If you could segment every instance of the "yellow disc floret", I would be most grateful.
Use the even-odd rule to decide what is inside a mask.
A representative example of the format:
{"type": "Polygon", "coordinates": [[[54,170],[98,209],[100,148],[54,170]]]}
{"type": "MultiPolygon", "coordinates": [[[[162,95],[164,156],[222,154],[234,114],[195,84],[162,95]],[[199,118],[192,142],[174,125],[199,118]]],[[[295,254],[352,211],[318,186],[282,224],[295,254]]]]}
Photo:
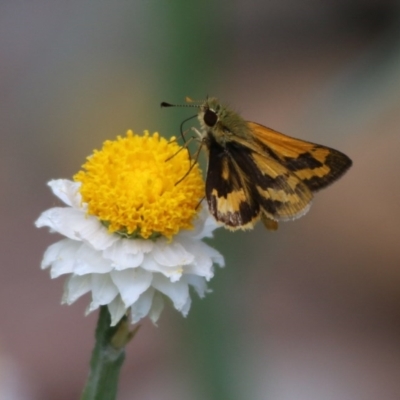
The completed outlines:
{"type": "Polygon", "coordinates": [[[88,157],[83,169],[74,176],[75,181],[81,182],[80,192],[84,203],[88,203],[88,214],[98,217],[108,228],[109,232],[117,232],[129,237],[154,238],[161,235],[170,238],[181,229],[192,229],[192,222],[198,211],[197,207],[204,194],[204,184],[199,167],[195,165],[187,174],[192,165],[186,150],[179,151],[180,148],[173,137],[169,142],[155,133],[151,136],[146,130],[143,136],[135,135],[129,130],[126,137],[119,137],[114,141],[106,141],[100,151],[95,150],[92,156],[88,157]]]}

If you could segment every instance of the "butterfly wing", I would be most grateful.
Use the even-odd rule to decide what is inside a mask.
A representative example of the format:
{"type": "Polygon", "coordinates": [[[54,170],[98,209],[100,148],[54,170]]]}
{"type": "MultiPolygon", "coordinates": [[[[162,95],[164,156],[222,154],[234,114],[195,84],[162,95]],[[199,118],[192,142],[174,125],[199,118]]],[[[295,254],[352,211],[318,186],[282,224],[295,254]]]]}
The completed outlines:
{"type": "Polygon", "coordinates": [[[206,141],[209,154],[209,160],[206,181],[206,196],[210,211],[217,221],[221,222],[232,229],[239,228],[245,229],[252,227],[254,223],[258,218],[260,211],[260,206],[254,196],[252,187],[249,183],[248,178],[238,166],[241,156],[235,160],[229,150],[217,143],[213,137],[209,134],[209,139],[206,141]]]}
{"type": "Polygon", "coordinates": [[[309,209],[313,196],[311,190],[294,174],[283,165],[271,157],[267,154],[262,154],[250,151],[249,156],[243,164],[244,168],[252,179],[258,201],[262,208],[263,214],[268,218],[274,220],[288,220],[297,218],[305,214],[309,209]]]}
{"type": "Polygon", "coordinates": [[[216,141],[213,135],[209,134],[206,142],[209,152],[209,163],[206,182],[206,195],[210,210],[216,219],[233,229],[239,228],[244,229],[252,227],[255,221],[262,216],[264,224],[269,227],[277,226],[269,221],[293,219],[302,215],[308,210],[312,198],[312,194],[308,187],[294,174],[267,153],[261,155],[245,142],[241,143],[236,140],[228,141],[222,145],[216,141]]]}
{"type": "Polygon", "coordinates": [[[350,167],[353,164],[349,157],[335,149],[293,138],[253,122],[247,122],[257,144],[261,146],[266,154],[284,166],[293,173],[312,191],[317,191],[326,187],[341,177],[350,167]]]}

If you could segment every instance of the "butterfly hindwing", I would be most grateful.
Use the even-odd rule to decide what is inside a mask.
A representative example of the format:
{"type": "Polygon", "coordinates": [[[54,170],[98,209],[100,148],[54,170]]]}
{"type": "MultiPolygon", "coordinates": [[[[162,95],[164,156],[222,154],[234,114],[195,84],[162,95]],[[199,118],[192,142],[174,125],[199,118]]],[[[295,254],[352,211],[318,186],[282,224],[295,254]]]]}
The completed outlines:
{"type": "Polygon", "coordinates": [[[254,181],[258,195],[258,199],[266,216],[274,220],[287,220],[296,218],[305,214],[308,210],[313,197],[312,193],[306,185],[294,174],[283,165],[268,155],[262,155],[252,152],[249,156],[248,170],[252,175],[258,177],[254,181]]]}

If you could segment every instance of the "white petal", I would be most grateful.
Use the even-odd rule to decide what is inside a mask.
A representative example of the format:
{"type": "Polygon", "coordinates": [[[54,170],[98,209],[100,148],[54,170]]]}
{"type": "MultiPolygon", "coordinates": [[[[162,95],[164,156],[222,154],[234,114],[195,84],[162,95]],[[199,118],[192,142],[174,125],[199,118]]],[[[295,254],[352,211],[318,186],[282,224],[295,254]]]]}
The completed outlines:
{"type": "MultiPolygon", "coordinates": [[[[58,207],[56,208],[52,208],[45,211],[44,211],[34,223],[37,228],[46,227],[44,226],[49,227],[51,232],[53,232],[57,231],[58,225],[60,225],[59,221],[60,219],[59,214],[60,210],[72,210],[69,208],[64,208],[58,207]]],[[[71,238],[74,239],[76,238],[73,235],[73,231],[71,231],[71,238]]],[[[61,233],[65,236],[68,236],[63,233],[61,233]]]]}
{"type": "Polygon", "coordinates": [[[211,290],[207,288],[206,280],[202,277],[195,275],[186,274],[183,278],[183,280],[193,287],[198,294],[200,298],[204,297],[206,293],[210,293],[212,291],[211,290]]]}
{"type": "Polygon", "coordinates": [[[91,284],[92,280],[90,275],[80,276],[75,275],[71,275],[65,283],[64,288],[64,292],[62,300],[62,304],[67,304],[69,305],[76,301],[77,299],[91,290],[91,284]]]}
{"type": "Polygon", "coordinates": [[[204,246],[204,250],[211,258],[214,264],[218,264],[220,267],[224,267],[225,266],[225,262],[224,258],[221,253],[220,253],[216,250],[210,246],[202,242],[204,246]]]}
{"type": "Polygon", "coordinates": [[[209,209],[205,202],[202,202],[202,206],[201,210],[196,216],[193,222],[193,229],[181,230],[178,234],[178,236],[196,237],[200,236],[203,230],[207,215],[206,214],[205,208],[209,209]]]}
{"type": "Polygon", "coordinates": [[[128,307],[138,300],[139,296],[143,293],[150,287],[152,279],[152,273],[151,273],[140,268],[133,269],[128,269],[121,271],[112,271],[110,274],[112,280],[118,289],[121,297],[126,307],[128,307]]]}
{"type": "Polygon", "coordinates": [[[191,299],[192,298],[188,297],[186,302],[180,311],[181,311],[182,315],[185,317],[186,317],[190,309],[191,305],[191,299]]]}
{"type": "Polygon", "coordinates": [[[93,311],[92,307],[95,306],[96,308],[100,305],[105,305],[110,303],[118,294],[118,289],[114,284],[109,274],[91,274],[92,294],[92,303],[90,307],[90,311],[93,311]]]}
{"type": "Polygon", "coordinates": [[[101,252],[97,251],[83,243],[79,250],[76,254],[76,258],[74,266],[74,273],[78,275],[82,275],[92,273],[104,274],[112,270],[112,266],[110,261],[106,260],[102,257],[101,252]]]}
{"type": "MultiPolygon", "coordinates": [[[[81,243],[68,239],[64,239],[51,245],[47,248],[44,254],[43,259],[41,263],[41,268],[45,269],[54,263],[62,260],[69,263],[73,264],[74,255],[78,248],[80,247],[81,243]]],[[[66,272],[72,272],[72,268],[71,270],[66,272]]]]}
{"type": "Polygon", "coordinates": [[[217,222],[213,216],[209,215],[206,220],[203,226],[203,230],[201,232],[198,236],[193,238],[200,239],[201,239],[205,237],[210,238],[214,237],[213,232],[214,230],[222,227],[222,223],[217,222]]]}
{"type": "Polygon", "coordinates": [[[111,318],[111,326],[115,326],[125,314],[127,309],[126,308],[120,296],[117,296],[109,305],[108,303],[108,308],[111,318]]]}
{"type": "Polygon", "coordinates": [[[152,252],[152,256],[156,262],[163,266],[172,267],[185,265],[190,263],[194,260],[194,256],[187,251],[185,249],[180,243],[176,242],[168,242],[164,240],[158,240],[152,252]]]}
{"type": "Polygon", "coordinates": [[[144,258],[142,263],[141,264],[141,268],[151,272],[161,272],[166,268],[157,263],[153,258],[152,255],[146,255],[144,258]]]}
{"type": "Polygon", "coordinates": [[[224,267],[225,265],[224,257],[216,250],[207,244],[201,241],[188,239],[182,241],[185,247],[189,249],[190,252],[194,252],[196,256],[196,263],[197,261],[197,257],[209,257],[213,264],[217,264],[221,267],[224,267]]]}
{"type": "Polygon", "coordinates": [[[214,259],[218,259],[218,255],[222,258],[219,253],[206,244],[200,241],[182,237],[179,239],[183,244],[183,246],[195,256],[193,263],[184,267],[185,273],[194,274],[205,277],[209,281],[214,275],[214,266],[213,268],[214,259]]]}
{"type": "Polygon", "coordinates": [[[73,207],[79,209],[83,209],[82,204],[81,196],[79,190],[81,183],[79,182],[74,182],[69,180],[63,179],[59,179],[57,180],[52,180],[48,182],[48,186],[52,189],[53,193],[59,198],[66,204],[73,207]]]}
{"type": "Polygon", "coordinates": [[[153,288],[149,288],[146,292],[141,295],[137,302],[132,305],[131,308],[131,315],[132,323],[136,323],[141,319],[147,316],[151,309],[153,300],[155,294],[155,290],[153,288]]]}
{"type": "Polygon", "coordinates": [[[89,244],[97,250],[102,250],[106,249],[121,238],[116,234],[109,233],[107,230],[96,217],[90,216],[85,215],[86,223],[81,225],[75,229],[75,234],[76,238],[81,240],[89,244]]]}
{"type": "Polygon", "coordinates": [[[49,227],[50,229],[59,233],[71,239],[77,240],[76,232],[82,230],[87,224],[91,224],[95,221],[100,224],[94,217],[86,217],[86,216],[84,211],[66,207],[54,207],[43,212],[35,223],[38,228],[45,226],[49,227]]]}
{"type": "Polygon", "coordinates": [[[173,303],[175,308],[179,311],[181,311],[185,305],[189,296],[188,284],[186,282],[180,281],[172,283],[165,277],[159,274],[155,274],[153,278],[152,286],[171,299],[173,303]]]}
{"type": "Polygon", "coordinates": [[[136,240],[130,240],[131,243],[130,248],[131,249],[133,254],[135,254],[135,250],[138,253],[149,253],[154,247],[154,242],[150,240],[138,239],[134,239],[136,240]]]}
{"type": "Polygon", "coordinates": [[[53,231],[57,232],[71,239],[85,241],[91,244],[94,248],[103,250],[119,239],[117,235],[108,233],[107,229],[103,226],[97,218],[93,216],[87,216],[84,211],[66,207],[57,207],[44,211],[35,223],[37,227],[47,226],[53,231]]]}
{"type": "Polygon", "coordinates": [[[128,268],[133,268],[137,267],[142,263],[144,256],[143,252],[140,251],[140,247],[136,245],[136,240],[120,239],[103,251],[103,256],[111,261],[113,267],[117,270],[122,270],[128,268]]]}
{"type": "Polygon", "coordinates": [[[148,314],[149,317],[155,325],[159,318],[164,307],[164,301],[162,296],[160,293],[156,292],[154,295],[151,308],[148,314]]]}
{"type": "Polygon", "coordinates": [[[141,268],[148,271],[153,272],[158,272],[164,275],[169,278],[173,282],[178,281],[183,274],[183,270],[182,266],[166,267],[156,262],[153,258],[152,253],[145,256],[143,261],[141,264],[141,268]]]}
{"type": "Polygon", "coordinates": [[[177,235],[182,236],[190,237],[194,239],[201,239],[205,237],[213,237],[212,232],[216,229],[221,226],[216,221],[213,216],[211,216],[209,212],[207,203],[203,202],[202,204],[202,208],[197,218],[194,222],[194,229],[190,230],[183,230],[177,235]]]}
{"type": "Polygon", "coordinates": [[[96,310],[100,307],[100,304],[94,301],[92,301],[87,307],[85,311],[85,314],[86,316],[92,312],[96,310]]]}
{"type": "Polygon", "coordinates": [[[51,278],[53,279],[58,277],[64,274],[71,273],[74,271],[76,263],[76,255],[82,245],[82,243],[70,240],[71,239],[66,239],[68,245],[63,247],[60,251],[56,260],[52,263],[51,270],[51,278]]]}

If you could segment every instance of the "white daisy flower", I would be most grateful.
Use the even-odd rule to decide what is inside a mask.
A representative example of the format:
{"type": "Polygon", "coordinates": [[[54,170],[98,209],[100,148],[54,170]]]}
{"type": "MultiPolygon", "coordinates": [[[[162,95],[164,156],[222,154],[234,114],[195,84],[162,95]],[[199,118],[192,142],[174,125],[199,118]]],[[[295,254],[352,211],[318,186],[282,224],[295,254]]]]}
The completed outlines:
{"type": "Polygon", "coordinates": [[[191,304],[189,288],[193,287],[201,298],[207,293],[207,283],[214,275],[213,264],[224,265],[222,254],[200,240],[210,236],[217,225],[206,208],[197,207],[204,192],[204,185],[199,168],[195,165],[185,179],[175,185],[188,171],[190,164],[186,151],[178,152],[179,148],[174,140],[168,142],[157,134],[138,136],[129,131],[126,137],[104,143],[102,150],[95,151],[72,181],[62,179],[50,181],[49,185],[55,195],[65,203],[67,207],[57,207],[44,211],[36,222],[37,227],[45,227],[66,237],[48,248],[43,256],[42,269],[49,268],[52,279],[68,273],[62,303],[71,304],[83,295],[90,292],[92,299],[86,312],[90,312],[106,304],[111,316],[111,324],[115,325],[129,310],[132,324],[147,316],[155,323],[158,319],[163,308],[165,298],[169,298],[176,309],[186,316],[191,304]]]}

